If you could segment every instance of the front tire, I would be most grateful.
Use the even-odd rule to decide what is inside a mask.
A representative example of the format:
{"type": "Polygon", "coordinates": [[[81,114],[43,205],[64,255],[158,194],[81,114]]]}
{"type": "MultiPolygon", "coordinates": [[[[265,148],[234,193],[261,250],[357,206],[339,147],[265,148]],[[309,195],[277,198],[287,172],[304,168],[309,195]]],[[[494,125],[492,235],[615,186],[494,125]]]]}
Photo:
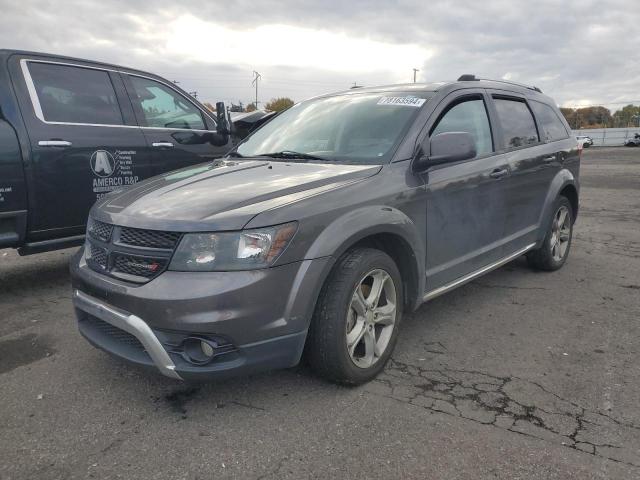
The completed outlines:
{"type": "Polygon", "coordinates": [[[370,381],[382,371],[390,357],[396,342],[403,304],[403,287],[400,273],[393,259],[382,251],[371,248],[357,248],[348,252],[338,261],[321,290],[311,324],[310,334],[307,343],[307,355],[312,368],[319,375],[336,383],[356,385],[370,381]]]}
{"type": "Polygon", "coordinates": [[[527,258],[529,265],[536,269],[548,271],[553,271],[557,270],[563,266],[569,254],[571,244],[573,229],[573,210],[571,204],[567,198],[563,196],[559,196],[555,201],[551,223],[541,247],[528,253],[527,258]]]}

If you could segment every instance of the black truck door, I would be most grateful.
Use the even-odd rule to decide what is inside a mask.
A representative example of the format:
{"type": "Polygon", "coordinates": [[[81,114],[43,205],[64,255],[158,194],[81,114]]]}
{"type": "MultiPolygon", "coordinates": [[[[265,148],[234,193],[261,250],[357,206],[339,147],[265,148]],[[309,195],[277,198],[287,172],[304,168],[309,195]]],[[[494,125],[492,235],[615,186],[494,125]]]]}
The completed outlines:
{"type": "Polygon", "coordinates": [[[31,156],[24,162],[29,191],[29,241],[78,235],[84,232],[88,212],[96,199],[114,189],[135,183],[151,175],[148,159],[144,157],[146,144],[144,136],[137,124],[120,76],[114,71],[77,62],[70,63],[14,56],[11,62],[11,74],[31,144],[31,156]]]}
{"type": "Polygon", "coordinates": [[[26,200],[26,192],[21,150],[15,130],[0,110],[0,248],[17,246],[24,235],[27,209],[26,200]]]}
{"type": "Polygon", "coordinates": [[[228,138],[217,134],[215,123],[211,115],[204,112],[186,95],[164,82],[144,76],[123,73],[123,78],[139,123],[144,133],[155,173],[159,174],[211,160],[223,156],[232,146],[228,138]]]}

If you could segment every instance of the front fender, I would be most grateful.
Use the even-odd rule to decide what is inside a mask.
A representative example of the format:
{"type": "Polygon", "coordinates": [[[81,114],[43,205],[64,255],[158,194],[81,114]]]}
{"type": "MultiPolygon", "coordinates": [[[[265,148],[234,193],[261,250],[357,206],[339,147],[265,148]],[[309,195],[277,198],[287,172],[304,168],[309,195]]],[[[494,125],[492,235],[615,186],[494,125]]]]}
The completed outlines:
{"type": "Polygon", "coordinates": [[[400,242],[405,252],[409,253],[409,263],[413,277],[414,292],[407,292],[411,304],[415,304],[420,293],[424,291],[425,285],[425,262],[426,248],[424,234],[420,234],[421,227],[415,224],[404,212],[392,207],[381,205],[372,205],[350,211],[337,218],[320,233],[310,246],[305,256],[306,259],[328,258],[329,260],[325,265],[325,270],[319,278],[318,291],[324,282],[338,259],[352,246],[369,237],[383,234],[389,236],[400,242]]]}
{"type": "Polygon", "coordinates": [[[553,213],[553,208],[556,198],[565,187],[570,185],[576,188],[576,191],[579,191],[578,184],[572,172],[567,169],[561,169],[556,175],[552,181],[549,189],[547,193],[538,223],[538,236],[536,245],[536,249],[540,247],[549,228],[553,213]]]}
{"type": "Polygon", "coordinates": [[[421,237],[415,224],[406,214],[395,208],[379,205],[358,208],[348,212],[337,218],[325,228],[312,244],[308,250],[306,258],[315,258],[327,256],[339,257],[352,245],[369,236],[383,233],[394,234],[402,238],[413,248],[417,261],[424,260],[424,240],[420,240],[421,237]]]}

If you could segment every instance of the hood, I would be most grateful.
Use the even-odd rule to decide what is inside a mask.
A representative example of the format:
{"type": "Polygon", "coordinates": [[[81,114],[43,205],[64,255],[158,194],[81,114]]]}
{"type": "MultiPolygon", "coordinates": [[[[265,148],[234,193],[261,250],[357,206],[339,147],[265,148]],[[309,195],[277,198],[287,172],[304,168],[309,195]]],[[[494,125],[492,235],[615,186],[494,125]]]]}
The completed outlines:
{"type": "Polygon", "coordinates": [[[102,221],[124,226],[172,231],[240,230],[256,215],[264,211],[343,186],[376,174],[382,167],[378,165],[346,165],[322,163],[293,163],[243,159],[242,161],[218,161],[174,171],[139,183],[127,188],[115,191],[99,200],[92,209],[91,216],[102,221]]]}

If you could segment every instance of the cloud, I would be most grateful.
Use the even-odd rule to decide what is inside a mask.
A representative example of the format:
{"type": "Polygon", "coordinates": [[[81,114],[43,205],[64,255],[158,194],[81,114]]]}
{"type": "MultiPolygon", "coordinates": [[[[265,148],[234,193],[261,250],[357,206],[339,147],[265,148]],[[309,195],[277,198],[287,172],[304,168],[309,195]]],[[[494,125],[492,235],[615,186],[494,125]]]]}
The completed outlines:
{"type": "Polygon", "coordinates": [[[151,71],[178,81],[185,89],[198,91],[204,100],[252,100],[254,93],[251,83],[251,71],[258,68],[262,75],[261,100],[283,95],[299,100],[313,95],[347,88],[355,82],[368,85],[411,81],[414,68],[419,68],[418,79],[429,81],[453,80],[463,73],[473,73],[486,78],[507,78],[539,86],[561,104],[588,99],[592,102],[613,105],[630,100],[640,101],[640,63],[636,61],[640,35],[640,12],[633,0],[583,0],[553,1],[469,0],[454,2],[447,0],[350,1],[272,0],[198,1],[140,0],[60,1],[36,0],[28,2],[4,2],[0,19],[0,46],[53,52],[116,63],[151,71]]]}

